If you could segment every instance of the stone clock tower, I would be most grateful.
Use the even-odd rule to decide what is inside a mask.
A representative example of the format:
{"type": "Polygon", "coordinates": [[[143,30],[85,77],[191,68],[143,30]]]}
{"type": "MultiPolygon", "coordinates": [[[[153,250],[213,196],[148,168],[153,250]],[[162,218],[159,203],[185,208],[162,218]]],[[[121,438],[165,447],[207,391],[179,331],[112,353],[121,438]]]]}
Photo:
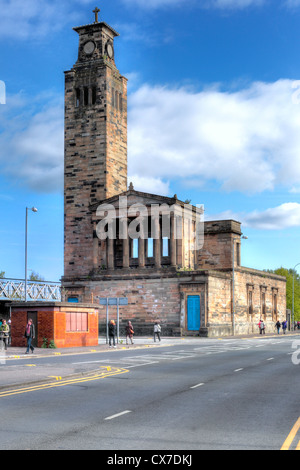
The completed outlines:
{"type": "Polygon", "coordinates": [[[95,23],[73,28],[79,35],[79,45],[78,60],[70,71],[65,72],[65,168],[64,172],[65,204],[65,265],[64,278],[72,278],[88,275],[93,267],[93,229],[90,209],[91,205],[126,191],[127,187],[127,79],[122,76],[115,65],[114,40],[119,34],[105,22],[98,22],[98,14],[100,10],[95,8],[95,23]]]}

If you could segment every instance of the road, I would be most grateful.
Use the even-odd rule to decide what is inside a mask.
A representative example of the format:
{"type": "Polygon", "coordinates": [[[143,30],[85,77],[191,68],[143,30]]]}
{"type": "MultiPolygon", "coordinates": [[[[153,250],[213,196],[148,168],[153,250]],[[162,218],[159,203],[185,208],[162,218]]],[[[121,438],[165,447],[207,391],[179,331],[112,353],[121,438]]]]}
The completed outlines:
{"type": "Polygon", "coordinates": [[[49,382],[0,390],[0,399],[2,423],[0,437],[0,449],[36,449],[50,450],[69,449],[128,450],[137,452],[143,450],[177,451],[210,450],[274,450],[300,448],[299,368],[297,352],[300,348],[299,336],[281,336],[244,339],[197,339],[172,345],[159,345],[152,349],[121,350],[96,353],[47,357],[10,360],[2,366],[15,372],[21,367],[51,368],[54,377],[64,369],[75,368],[78,373],[84,372],[89,375],[66,377],[49,382]]]}

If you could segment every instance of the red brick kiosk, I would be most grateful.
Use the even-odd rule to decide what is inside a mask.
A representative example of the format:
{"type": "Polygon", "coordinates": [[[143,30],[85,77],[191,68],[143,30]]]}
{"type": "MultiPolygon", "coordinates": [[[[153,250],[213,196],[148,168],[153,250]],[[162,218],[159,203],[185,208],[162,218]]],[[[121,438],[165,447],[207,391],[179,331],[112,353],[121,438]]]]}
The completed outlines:
{"type": "Polygon", "coordinates": [[[28,319],[32,318],[35,328],[36,334],[35,345],[40,348],[46,343],[48,346],[51,341],[58,348],[64,348],[90,346],[94,346],[98,345],[98,308],[93,305],[89,304],[62,302],[14,302],[11,306],[11,331],[12,341],[11,345],[14,347],[22,347],[26,345],[26,341],[24,337],[24,332],[28,319]]]}

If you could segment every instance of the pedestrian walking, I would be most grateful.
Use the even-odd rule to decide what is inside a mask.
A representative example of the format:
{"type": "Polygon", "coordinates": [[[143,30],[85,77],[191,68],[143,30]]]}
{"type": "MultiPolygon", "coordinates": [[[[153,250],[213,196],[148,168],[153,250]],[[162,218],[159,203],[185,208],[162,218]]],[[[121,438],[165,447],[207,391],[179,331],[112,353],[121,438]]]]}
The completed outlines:
{"type": "Polygon", "coordinates": [[[128,321],[128,323],[126,327],[126,344],[128,344],[128,340],[130,340],[131,344],[134,344],[133,340],[133,336],[134,332],[133,327],[131,321],[128,321]]]}
{"type": "Polygon", "coordinates": [[[3,343],[5,348],[6,351],[8,347],[9,335],[9,326],[4,318],[2,321],[2,324],[0,328],[0,331],[2,338],[3,343]]]}
{"type": "Polygon", "coordinates": [[[113,347],[116,348],[115,338],[116,334],[116,325],[114,320],[111,320],[109,326],[109,347],[111,348],[113,342],[113,347]]]}
{"type": "Polygon", "coordinates": [[[287,321],[283,321],[282,324],[283,334],[286,334],[287,325],[287,321]]]}
{"type": "Polygon", "coordinates": [[[275,325],[275,326],[277,329],[278,334],[280,334],[281,323],[278,321],[277,322],[275,325]]]}
{"type": "Polygon", "coordinates": [[[259,327],[260,332],[261,336],[263,334],[265,334],[265,325],[262,319],[261,319],[258,325],[259,327]]]}
{"type": "Polygon", "coordinates": [[[160,343],[161,340],[161,327],[157,321],[154,326],[154,342],[156,342],[156,336],[158,339],[160,343]]]}
{"type": "Polygon", "coordinates": [[[32,345],[32,340],[35,339],[35,328],[32,319],[29,319],[26,327],[24,335],[27,340],[27,349],[25,354],[29,354],[29,350],[31,350],[33,354],[35,348],[32,345]]]}

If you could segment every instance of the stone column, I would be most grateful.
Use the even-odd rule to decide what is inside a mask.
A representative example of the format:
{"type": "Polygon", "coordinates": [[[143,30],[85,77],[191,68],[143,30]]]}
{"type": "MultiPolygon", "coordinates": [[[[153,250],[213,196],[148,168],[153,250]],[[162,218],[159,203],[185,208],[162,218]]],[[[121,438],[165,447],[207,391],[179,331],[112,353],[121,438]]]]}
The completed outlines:
{"type": "Polygon", "coordinates": [[[171,266],[176,266],[177,262],[176,249],[176,241],[175,237],[176,229],[176,219],[174,214],[172,214],[171,217],[171,232],[170,237],[171,237],[170,241],[171,257],[171,266]]]}
{"type": "Polygon", "coordinates": [[[99,242],[96,231],[96,223],[94,223],[93,236],[93,266],[94,270],[97,270],[99,266],[98,258],[98,254],[99,242]]]}
{"type": "Polygon", "coordinates": [[[160,268],[161,266],[161,234],[159,216],[157,216],[154,221],[155,234],[154,239],[154,248],[155,264],[156,268],[160,268]]]}
{"type": "Polygon", "coordinates": [[[107,247],[108,245],[107,252],[107,263],[108,269],[114,269],[114,239],[108,237],[107,242],[107,247]]]}
{"type": "Polygon", "coordinates": [[[143,219],[140,224],[140,237],[138,241],[138,253],[139,267],[145,267],[145,234],[144,230],[143,219]]]}
{"type": "Polygon", "coordinates": [[[129,260],[129,239],[127,225],[127,219],[125,219],[119,222],[122,223],[122,236],[124,237],[123,240],[123,268],[129,268],[130,265],[129,260]]]}

